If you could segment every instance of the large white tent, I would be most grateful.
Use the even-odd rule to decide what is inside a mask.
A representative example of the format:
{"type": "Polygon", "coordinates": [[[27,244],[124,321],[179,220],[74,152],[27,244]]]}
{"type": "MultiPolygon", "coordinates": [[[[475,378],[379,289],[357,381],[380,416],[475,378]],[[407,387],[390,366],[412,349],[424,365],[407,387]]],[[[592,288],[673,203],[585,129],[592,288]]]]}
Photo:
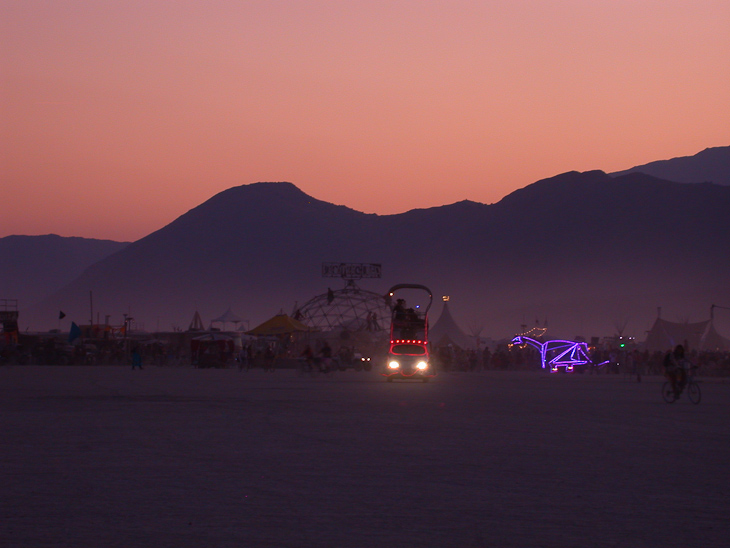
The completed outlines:
{"type": "Polygon", "coordinates": [[[720,335],[715,329],[712,320],[697,322],[670,322],[658,317],[647,335],[645,346],[650,351],[667,351],[680,344],[685,346],[687,350],[726,351],[730,350],[730,340],[720,335]]]}
{"type": "Polygon", "coordinates": [[[452,315],[448,306],[448,301],[444,301],[443,310],[438,320],[429,330],[429,340],[434,347],[447,346],[451,344],[463,349],[472,349],[476,347],[476,339],[466,334],[457,324],[452,315]]]}

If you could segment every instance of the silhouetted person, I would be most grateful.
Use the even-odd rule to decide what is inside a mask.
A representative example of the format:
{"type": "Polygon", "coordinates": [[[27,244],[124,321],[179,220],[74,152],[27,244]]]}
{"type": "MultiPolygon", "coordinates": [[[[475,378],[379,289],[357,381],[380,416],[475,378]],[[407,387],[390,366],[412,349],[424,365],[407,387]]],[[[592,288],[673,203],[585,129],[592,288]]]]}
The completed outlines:
{"type": "Polygon", "coordinates": [[[687,380],[687,375],[688,363],[685,358],[684,347],[678,344],[672,352],[667,353],[664,361],[665,375],[670,382],[675,395],[675,399],[679,398],[683,390],[687,380]]]}
{"type": "Polygon", "coordinates": [[[323,346],[320,351],[320,356],[322,357],[322,361],[321,370],[327,371],[330,369],[332,354],[331,348],[326,341],[325,341],[323,346]]]}
{"type": "Polygon", "coordinates": [[[394,316],[395,321],[404,321],[406,318],[406,303],[404,299],[397,299],[395,307],[393,308],[394,316]]]}
{"type": "Polygon", "coordinates": [[[307,345],[300,355],[305,361],[307,371],[312,371],[314,366],[314,353],[310,345],[307,345]]]}
{"type": "Polygon", "coordinates": [[[380,330],[379,324],[378,323],[377,314],[374,312],[372,312],[371,317],[371,323],[373,331],[377,331],[380,330]]]}
{"type": "Polygon", "coordinates": [[[131,355],[132,363],[132,371],[136,368],[142,369],[142,358],[137,347],[135,347],[132,351],[131,355]]]}

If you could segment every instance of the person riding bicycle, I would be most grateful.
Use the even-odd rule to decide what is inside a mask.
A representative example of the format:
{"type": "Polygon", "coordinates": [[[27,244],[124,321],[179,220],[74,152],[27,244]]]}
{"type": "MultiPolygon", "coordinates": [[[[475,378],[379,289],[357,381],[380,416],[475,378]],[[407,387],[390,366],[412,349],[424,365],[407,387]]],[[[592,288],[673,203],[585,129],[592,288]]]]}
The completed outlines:
{"type": "Polygon", "coordinates": [[[676,399],[678,399],[687,383],[688,377],[689,363],[685,358],[684,346],[678,344],[673,351],[667,353],[664,360],[665,375],[670,382],[676,399]]]}

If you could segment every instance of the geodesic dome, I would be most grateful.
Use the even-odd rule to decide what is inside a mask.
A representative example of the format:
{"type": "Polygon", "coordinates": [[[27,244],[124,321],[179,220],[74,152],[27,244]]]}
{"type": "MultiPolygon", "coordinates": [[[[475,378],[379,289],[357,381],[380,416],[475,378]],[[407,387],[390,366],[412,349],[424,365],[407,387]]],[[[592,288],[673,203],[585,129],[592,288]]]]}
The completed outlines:
{"type": "Polygon", "coordinates": [[[386,302],[384,296],[377,293],[359,288],[352,280],[348,280],[345,287],[339,290],[333,290],[329,289],[327,293],[316,296],[308,301],[294,312],[294,317],[309,326],[321,331],[345,330],[352,331],[388,331],[390,324],[391,311],[386,302]]]}

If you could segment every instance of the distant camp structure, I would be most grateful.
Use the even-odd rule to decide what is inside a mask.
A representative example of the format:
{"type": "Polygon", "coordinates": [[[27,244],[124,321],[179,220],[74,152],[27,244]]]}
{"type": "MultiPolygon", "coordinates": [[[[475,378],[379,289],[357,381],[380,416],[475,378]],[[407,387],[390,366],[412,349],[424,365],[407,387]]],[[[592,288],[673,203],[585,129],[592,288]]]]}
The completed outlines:
{"type": "Polygon", "coordinates": [[[645,348],[650,351],[667,351],[680,343],[691,350],[710,351],[730,351],[730,340],[719,334],[714,325],[714,308],[730,310],[730,308],[712,305],[710,311],[710,319],[698,322],[672,322],[662,319],[659,311],[653,326],[647,334],[645,348]]]}
{"type": "Polygon", "coordinates": [[[197,309],[194,314],[193,318],[188,328],[188,331],[206,331],[201,317],[197,309]]]}
{"type": "Polygon", "coordinates": [[[313,331],[308,325],[296,320],[285,314],[281,313],[276,315],[268,320],[257,326],[251,330],[246,332],[247,335],[268,337],[277,336],[283,336],[313,331]]]}
{"type": "Polygon", "coordinates": [[[228,331],[232,326],[232,331],[241,331],[239,324],[247,322],[233,312],[231,308],[229,307],[224,314],[211,320],[210,327],[206,330],[201,316],[197,310],[195,312],[187,331],[208,331],[212,330],[221,331],[228,331]]]}
{"type": "Polygon", "coordinates": [[[15,299],[0,299],[0,326],[3,337],[3,341],[6,343],[17,343],[19,330],[18,323],[18,318],[19,314],[18,307],[18,301],[15,299]]]}
{"type": "Polygon", "coordinates": [[[448,298],[443,296],[443,309],[441,315],[430,330],[429,338],[434,347],[455,346],[463,350],[469,349],[473,349],[477,346],[476,341],[476,337],[470,337],[460,328],[450,312],[448,298]]]}
{"type": "Polygon", "coordinates": [[[218,317],[211,320],[211,327],[217,324],[220,330],[225,331],[228,324],[232,324],[234,328],[234,331],[239,331],[239,324],[246,321],[239,316],[234,313],[230,307],[229,307],[226,312],[222,315],[218,317]]]}
{"type": "Polygon", "coordinates": [[[389,329],[390,310],[386,303],[383,295],[358,287],[354,280],[348,279],[343,289],[335,290],[329,288],[327,292],[312,298],[301,306],[296,306],[292,314],[293,318],[319,331],[328,331],[345,330],[353,332],[376,332],[389,329]]]}

